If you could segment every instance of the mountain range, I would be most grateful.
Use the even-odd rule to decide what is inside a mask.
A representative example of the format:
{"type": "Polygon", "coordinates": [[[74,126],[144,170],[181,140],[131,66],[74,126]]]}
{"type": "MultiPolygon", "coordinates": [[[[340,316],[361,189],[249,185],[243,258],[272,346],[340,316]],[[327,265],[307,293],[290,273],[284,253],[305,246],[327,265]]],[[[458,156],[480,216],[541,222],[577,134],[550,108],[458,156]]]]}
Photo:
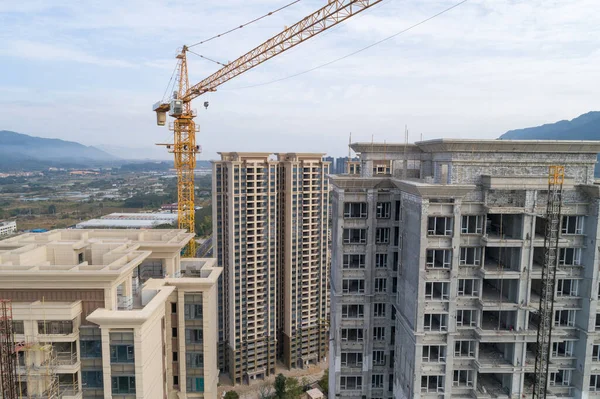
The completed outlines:
{"type": "MultiPolygon", "coordinates": [[[[591,111],[569,121],[565,120],[550,124],[545,124],[541,126],[514,130],[509,131],[498,138],[500,139],[525,140],[600,140],[600,111],[591,111]]],[[[600,177],[600,153],[595,169],[595,176],[600,177]]]]}
{"type": "Polygon", "coordinates": [[[11,131],[1,130],[0,135],[0,170],[8,171],[46,168],[50,166],[62,167],[101,166],[120,159],[92,146],[87,146],[74,142],[54,139],[35,137],[11,131]]]}

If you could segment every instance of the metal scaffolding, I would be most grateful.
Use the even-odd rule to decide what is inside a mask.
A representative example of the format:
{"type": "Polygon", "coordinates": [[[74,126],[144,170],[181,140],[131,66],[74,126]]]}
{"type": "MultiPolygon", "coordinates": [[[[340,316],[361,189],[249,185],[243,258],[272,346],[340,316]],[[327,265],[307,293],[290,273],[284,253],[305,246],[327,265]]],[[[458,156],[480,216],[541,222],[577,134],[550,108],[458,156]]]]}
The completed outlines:
{"type": "Polygon", "coordinates": [[[17,399],[16,368],[16,358],[14,342],[14,336],[12,314],[12,305],[10,300],[0,300],[0,389],[1,397],[5,399],[17,399]]]}
{"type": "Polygon", "coordinates": [[[544,264],[542,270],[542,282],[539,312],[539,324],[537,334],[537,349],[535,365],[535,374],[533,394],[533,399],[545,399],[547,394],[552,332],[552,328],[554,320],[554,301],[558,253],[558,246],[564,177],[564,166],[549,166],[548,194],[544,248],[544,264]]]}

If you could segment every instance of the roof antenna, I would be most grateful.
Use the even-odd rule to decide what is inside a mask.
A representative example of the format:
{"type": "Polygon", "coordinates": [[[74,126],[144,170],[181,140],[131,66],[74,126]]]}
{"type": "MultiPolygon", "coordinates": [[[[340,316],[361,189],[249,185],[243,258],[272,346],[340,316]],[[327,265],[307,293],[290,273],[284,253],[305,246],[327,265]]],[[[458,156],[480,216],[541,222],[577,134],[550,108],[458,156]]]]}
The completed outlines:
{"type": "Polygon", "coordinates": [[[407,156],[408,136],[408,129],[406,124],[405,127],[405,140],[404,151],[403,170],[403,179],[406,179],[407,177],[407,169],[408,165],[407,156]]]}

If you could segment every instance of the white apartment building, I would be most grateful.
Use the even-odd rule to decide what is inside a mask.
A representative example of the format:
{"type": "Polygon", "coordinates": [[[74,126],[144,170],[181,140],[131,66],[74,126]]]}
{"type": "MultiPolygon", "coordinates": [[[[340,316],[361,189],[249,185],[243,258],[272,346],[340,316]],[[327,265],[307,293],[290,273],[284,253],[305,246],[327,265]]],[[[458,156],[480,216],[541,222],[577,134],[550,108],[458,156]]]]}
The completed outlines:
{"type": "Polygon", "coordinates": [[[16,233],[17,229],[17,226],[16,221],[0,221],[0,236],[6,235],[10,235],[16,233]]]}
{"type": "Polygon", "coordinates": [[[215,267],[215,259],[180,259],[180,252],[194,235],[181,230],[79,230],[58,230],[40,234],[25,234],[0,241],[0,299],[11,300],[17,360],[19,394],[23,397],[48,397],[57,393],[64,398],[217,398],[217,282],[222,269],[215,267]]]}

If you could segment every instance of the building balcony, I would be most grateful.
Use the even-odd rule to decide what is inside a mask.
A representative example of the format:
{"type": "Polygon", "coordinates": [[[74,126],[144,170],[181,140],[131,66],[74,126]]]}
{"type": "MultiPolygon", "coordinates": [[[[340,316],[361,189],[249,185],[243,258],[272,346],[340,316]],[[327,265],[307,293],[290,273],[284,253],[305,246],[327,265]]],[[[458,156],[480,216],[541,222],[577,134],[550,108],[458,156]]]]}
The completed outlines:
{"type": "Polygon", "coordinates": [[[478,373],[477,382],[477,386],[475,390],[475,397],[478,399],[510,399],[510,388],[503,385],[502,380],[503,374],[499,373],[489,374],[491,373],[478,373]]]}
{"type": "Polygon", "coordinates": [[[479,372],[486,373],[502,372],[503,370],[506,372],[512,372],[514,368],[513,364],[507,359],[502,351],[498,350],[497,344],[489,344],[481,343],[479,347],[479,353],[475,364],[479,372]]]}

